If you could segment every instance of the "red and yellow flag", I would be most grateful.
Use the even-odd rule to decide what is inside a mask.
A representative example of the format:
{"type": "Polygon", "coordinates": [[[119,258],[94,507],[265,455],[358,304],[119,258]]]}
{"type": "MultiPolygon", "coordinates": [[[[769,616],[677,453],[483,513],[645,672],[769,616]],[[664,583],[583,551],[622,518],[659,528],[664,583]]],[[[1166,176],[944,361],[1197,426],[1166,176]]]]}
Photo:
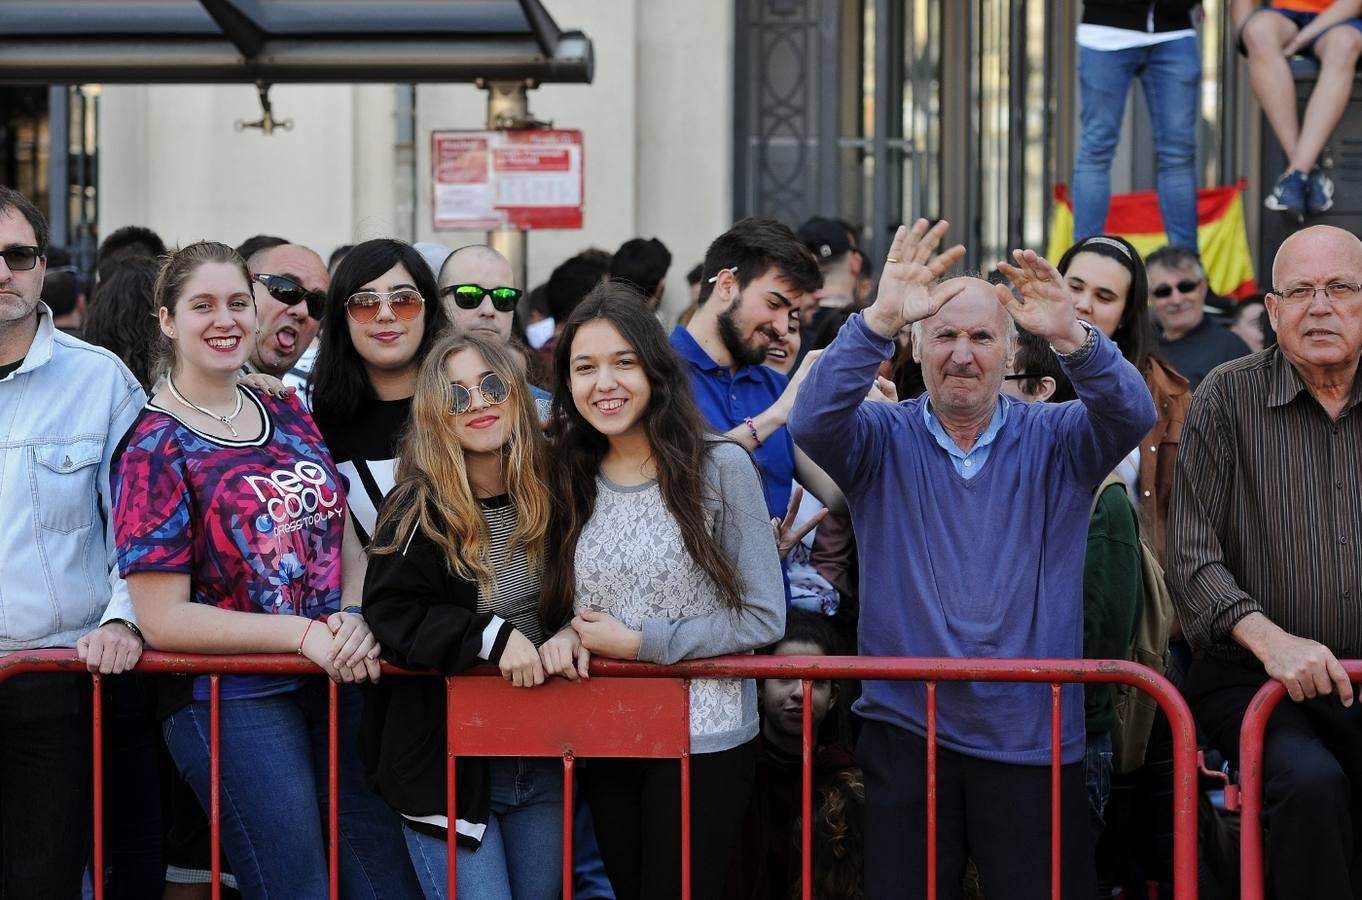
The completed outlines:
{"type": "MultiPolygon", "coordinates": [[[[1247,182],[1241,181],[1235,185],[1199,189],[1197,204],[1199,253],[1212,290],[1222,296],[1245,297],[1258,291],[1246,231],[1241,193],[1247,182]]],[[[1155,191],[1112,195],[1105,231],[1127,239],[1143,257],[1168,243],[1155,191]]],[[[1059,183],[1056,187],[1047,256],[1055,264],[1073,241],[1073,214],[1067,186],[1059,183]]]]}

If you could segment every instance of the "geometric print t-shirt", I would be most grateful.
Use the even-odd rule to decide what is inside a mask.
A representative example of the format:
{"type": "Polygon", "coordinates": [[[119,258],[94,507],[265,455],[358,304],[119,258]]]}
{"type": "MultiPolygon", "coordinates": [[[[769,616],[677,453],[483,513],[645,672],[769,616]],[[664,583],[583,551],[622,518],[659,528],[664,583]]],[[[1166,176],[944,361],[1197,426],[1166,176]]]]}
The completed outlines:
{"type": "MultiPolygon", "coordinates": [[[[327,453],[317,428],[296,397],[263,399],[253,391],[238,387],[260,412],[264,425],[261,435],[245,439],[224,439],[199,432],[166,411],[147,404],[115,453],[112,470],[117,557],[121,575],[142,572],[176,572],[190,575],[190,601],[238,611],[322,619],[340,608],[342,546],[346,507],[342,482],[327,453]]],[[[222,679],[222,698],[267,696],[297,687],[298,678],[285,676],[240,676],[222,679]]],[[[195,679],[195,699],[207,699],[206,678],[195,679]]]]}

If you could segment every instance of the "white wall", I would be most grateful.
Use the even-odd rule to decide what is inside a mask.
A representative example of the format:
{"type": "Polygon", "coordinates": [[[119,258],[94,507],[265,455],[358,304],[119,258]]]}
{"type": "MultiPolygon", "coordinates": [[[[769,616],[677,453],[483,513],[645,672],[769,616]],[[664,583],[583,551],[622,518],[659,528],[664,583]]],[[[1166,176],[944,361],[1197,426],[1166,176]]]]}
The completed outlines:
{"type": "MultiPolygon", "coordinates": [[[[234,244],[257,232],[277,233],[326,253],[339,244],[388,234],[456,246],[485,239],[482,233],[434,232],[431,212],[430,131],[485,127],[487,94],[470,85],[418,85],[414,147],[398,147],[397,90],[393,85],[280,85],[270,91],[276,117],[294,119],[292,131],[234,130],[234,121],[260,118],[254,87],[238,86],[105,86],[100,113],[100,233],[127,224],[146,224],[176,244],[208,236],[234,244]]],[[[676,312],[686,304],[684,273],[700,259],[709,241],[731,224],[731,172],[733,0],[545,0],[560,28],[583,30],[593,41],[597,61],[593,85],[545,85],[528,95],[532,116],[583,132],[586,162],[584,224],[581,230],[531,232],[528,241],[529,285],[541,283],[558,263],[589,245],[612,251],[631,236],[659,237],[674,254],[666,306],[676,312]]]]}

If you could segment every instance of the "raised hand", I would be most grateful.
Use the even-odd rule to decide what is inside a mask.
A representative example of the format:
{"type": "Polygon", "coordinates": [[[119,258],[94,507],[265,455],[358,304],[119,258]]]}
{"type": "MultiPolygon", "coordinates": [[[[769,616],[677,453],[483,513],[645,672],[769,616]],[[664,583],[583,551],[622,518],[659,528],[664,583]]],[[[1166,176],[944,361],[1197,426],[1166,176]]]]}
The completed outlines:
{"type": "Polygon", "coordinates": [[[1078,323],[1072,296],[1065,281],[1053,265],[1033,250],[1014,250],[1013,255],[1017,265],[1000,262],[997,269],[1010,280],[1020,297],[1015,296],[1005,285],[996,285],[998,299],[1020,328],[1044,338],[1060,352],[1071,352],[1083,343],[1086,333],[1078,323]]]}
{"type": "Polygon", "coordinates": [[[911,228],[900,226],[896,232],[883,269],[875,301],[865,313],[866,323],[875,331],[885,337],[893,337],[905,326],[933,315],[953,295],[952,291],[942,290],[935,282],[964,256],[965,248],[958,244],[938,253],[937,248],[948,228],[948,223],[943,220],[929,228],[927,219],[918,219],[911,228]]]}

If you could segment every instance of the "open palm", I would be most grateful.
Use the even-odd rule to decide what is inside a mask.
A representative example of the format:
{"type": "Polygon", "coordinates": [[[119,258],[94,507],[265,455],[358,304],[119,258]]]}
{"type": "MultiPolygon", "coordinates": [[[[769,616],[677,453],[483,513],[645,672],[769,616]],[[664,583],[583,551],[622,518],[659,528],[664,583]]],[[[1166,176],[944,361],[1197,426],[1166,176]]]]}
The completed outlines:
{"type": "Polygon", "coordinates": [[[997,269],[1010,280],[1016,291],[1017,297],[1003,284],[996,287],[999,299],[1020,328],[1044,338],[1053,343],[1072,335],[1076,319],[1074,300],[1062,276],[1046,259],[1032,250],[1016,250],[1013,255],[1017,265],[1000,262],[997,269]]]}
{"type": "Polygon", "coordinates": [[[882,273],[876,298],[866,317],[880,333],[888,335],[896,333],[904,326],[933,315],[950,298],[944,292],[933,289],[937,280],[964,256],[965,248],[958,244],[941,252],[935,253],[949,225],[944,220],[929,228],[926,219],[918,219],[911,228],[900,226],[894,237],[882,273]]]}

